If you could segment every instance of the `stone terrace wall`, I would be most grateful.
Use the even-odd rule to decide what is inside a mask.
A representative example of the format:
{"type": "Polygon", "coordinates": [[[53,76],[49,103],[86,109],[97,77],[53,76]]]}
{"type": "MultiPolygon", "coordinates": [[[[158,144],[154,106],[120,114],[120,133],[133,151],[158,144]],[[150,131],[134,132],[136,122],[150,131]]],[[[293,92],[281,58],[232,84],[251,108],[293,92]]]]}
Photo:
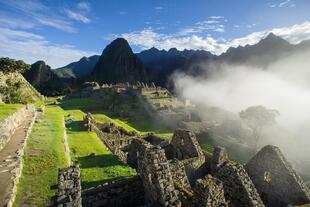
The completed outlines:
{"type": "Polygon", "coordinates": [[[81,194],[80,175],[80,171],[78,166],[72,166],[67,168],[61,169],[59,169],[58,176],[58,192],[57,196],[56,205],[58,207],[63,207],[67,206],[74,207],[82,207],[81,198],[81,194]]]}
{"type": "MultiPolygon", "coordinates": [[[[17,191],[17,186],[19,182],[19,179],[22,173],[23,165],[23,160],[22,160],[24,153],[24,149],[26,144],[27,138],[28,138],[31,131],[34,123],[36,119],[36,113],[34,105],[28,105],[26,109],[31,116],[33,114],[31,123],[30,124],[27,130],[25,139],[24,140],[21,146],[16,152],[16,164],[13,171],[12,169],[11,185],[6,189],[5,206],[9,206],[7,207],[13,206],[13,202],[14,203],[17,191]]],[[[26,117],[28,116],[23,115],[26,117]]]]}
{"type": "Polygon", "coordinates": [[[233,207],[246,206],[260,207],[264,206],[264,205],[258,193],[257,192],[255,187],[247,173],[242,165],[234,163],[229,161],[222,166],[215,175],[215,177],[222,181],[224,186],[225,196],[227,202],[229,206],[233,207]]]}
{"type": "Polygon", "coordinates": [[[135,177],[125,178],[125,179],[109,182],[95,188],[90,189],[82,191],[82,201],[83,207],[107,206],[112,207],[117,207],[122,206],[127,207],[134,206],[138,207],[144,205],[144,189],[140,177],[136,176],[135,177]]]}
{"type": "Polygon", "coordinates": [[[28,112],[29,113],[33,113],[35,109],[34,109],[32,105],[27,105],[19,109],[14,113],[8,117],[4,120],[0,122],[0,151],[4,148],[7,142],[8,142],[15,131],[16,128],[23,122],[24,122],[27,117],[28,112]]]}
{"type": "Polygon", "coordinates": [[[310,193],[308,189],[301,179],[293,169],[292,167],[285,158],[278,147],[268,145],[261,149],[245,166],[248,173],[260,194],[261,194],[266,206],[275,206],[310,203],[310,193]]]}
{"type": "Polygon", "coordinates": [[[114,139],[113,135],[111,136],[110,136],[106,133],[102,132],[97,126],[95,120],[94,120],[89,124],[91,124],[91,128],[93,132],[94,131],[100,139],[114,155],[118,157],[122,162],[127,163],[127,154],[120,149],[118,145],[117,146],[113,140],[114,139]]]}

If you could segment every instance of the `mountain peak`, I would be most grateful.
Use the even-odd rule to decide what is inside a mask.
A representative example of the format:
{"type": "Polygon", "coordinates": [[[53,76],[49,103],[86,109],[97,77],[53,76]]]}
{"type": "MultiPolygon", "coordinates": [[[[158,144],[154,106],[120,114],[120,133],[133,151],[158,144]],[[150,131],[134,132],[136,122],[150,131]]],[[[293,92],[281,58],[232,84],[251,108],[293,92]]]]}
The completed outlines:
{"type": "Polygon", "coordinates": [[[258,43],[274,44],[272,45],[277,44],[290,44],[287,41],[271,32],[272,33],[270,33],[263,39],[258,43]]]}
{"type": "Polygon", "coordinates": [[[127,41],[123,38],[117,38],[108,45],[103,51],[100,57],[91,74],[93,80],[97,81],[101,83],[107,83],[128,82],[145,81],[148,79],[147,74],[148,73],[142,62],[140,60],[133,52],[127,41]]]}

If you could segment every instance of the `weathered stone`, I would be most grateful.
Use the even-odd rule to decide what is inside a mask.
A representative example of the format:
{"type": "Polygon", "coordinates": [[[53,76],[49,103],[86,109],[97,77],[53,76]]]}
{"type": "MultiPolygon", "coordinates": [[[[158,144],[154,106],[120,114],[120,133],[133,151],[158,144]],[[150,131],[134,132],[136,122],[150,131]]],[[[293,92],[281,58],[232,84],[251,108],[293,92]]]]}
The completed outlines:
{"type": "Polygon", "coordinates": [[[310,194],[309,190],[297,173],[294,170],[290,164],[285,158],[278,147],[268,145],[263,148],[246,164],[245,168],[256,187],[262,198],[266,206],[294,205],[301,204],[310,203],[310,194]]]}

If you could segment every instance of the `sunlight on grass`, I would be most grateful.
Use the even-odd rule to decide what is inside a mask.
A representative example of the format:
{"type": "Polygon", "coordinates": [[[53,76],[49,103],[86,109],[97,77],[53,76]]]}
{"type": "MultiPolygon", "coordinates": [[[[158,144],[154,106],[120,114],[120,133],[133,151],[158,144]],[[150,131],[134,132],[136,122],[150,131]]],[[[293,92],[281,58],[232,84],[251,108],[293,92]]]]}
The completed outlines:
{"type": "Polygon", "coordinates": [[[38,122],[34,124],[32,131],[27,141],[27,145],[25,147],[25,154],[23,160],[23,170],[18,187],[15,206],[47,206],[51,204],[51,197],[55,195],[57,188],[57,182],[58,168],[66,167],[67,163],[63,141],[64,128],[63,125],[63,110],[56,106],[47,106],[44,114],[37,117],[38,122]]]}
{"type": "Polygon", "coordinates": [[[6,118],[11,115],[19,109],[23,107],[23,105],[21,104],[0,104],[0,121],[4,120],[6,118]]]}
{"type": "Polygon", "coordinates": [[[66,114],[67,124],[66,123],[67,129],[68,139],[70,150],[71,158],[73,162],[79,164],[81,169],[81,180],[82,188],[85,188],[98,185],[98,184],[103,183],[109,180],[113,180],[128,176],[136,175],[135,171],[128,166],[119,161],[117,157],[111,154],[111,153],[97,136],[94,132],[89,132],[85,131],[84,126],[82,121],[83,117],[83,113],[79,110],[68,110],[64,113],[66,114]]]}

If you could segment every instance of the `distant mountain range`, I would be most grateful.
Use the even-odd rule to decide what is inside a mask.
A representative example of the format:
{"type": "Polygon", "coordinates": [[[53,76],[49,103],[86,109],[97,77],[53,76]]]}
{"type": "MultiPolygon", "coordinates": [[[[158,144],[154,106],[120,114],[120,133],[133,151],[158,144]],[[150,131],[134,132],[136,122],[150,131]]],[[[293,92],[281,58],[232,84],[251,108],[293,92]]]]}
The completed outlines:
{"type": "Polygon", "coordinates": [[[126,40],[122,38],[118,38],[112,42],[105,48],[100,56],[85,57],[64,67],[53,70],[60,78],[71,78],[92,81],[112,83],[121,82],[131,82],[142,81],[147,82],[152,81],[160,85],[165,85],[169,79],[170,75],[177,71],[181,71],[195,75],[199,75],[203,71],[208,70],[207,65],[210,63],[215,63],[242,64],[262,67],[263,68],[267,66],[271,63],[281,58],[284,58],[293,52],[306,50],[310,49],[310,40],[302,42],[296,45],[291,44],[285,40],[271,33],[266,38],[254,45],[248,45],[235,48],[230,48],[224,53],[218,56],[203,50],[186,50],[180,51],[174,48],[167,51],[153,48],[134,54],[126,40]]]}
{"type": "Polygon", "coordinates": [[[80,60],[69,64],[65,66],[54,70],[54,71],[59,77],[64,78],[81,78],[86,76],[90,74],[99,59],[100,56],[98,55],[93,55],[95,56],[85,57],[81,58],[80,60]]]}

